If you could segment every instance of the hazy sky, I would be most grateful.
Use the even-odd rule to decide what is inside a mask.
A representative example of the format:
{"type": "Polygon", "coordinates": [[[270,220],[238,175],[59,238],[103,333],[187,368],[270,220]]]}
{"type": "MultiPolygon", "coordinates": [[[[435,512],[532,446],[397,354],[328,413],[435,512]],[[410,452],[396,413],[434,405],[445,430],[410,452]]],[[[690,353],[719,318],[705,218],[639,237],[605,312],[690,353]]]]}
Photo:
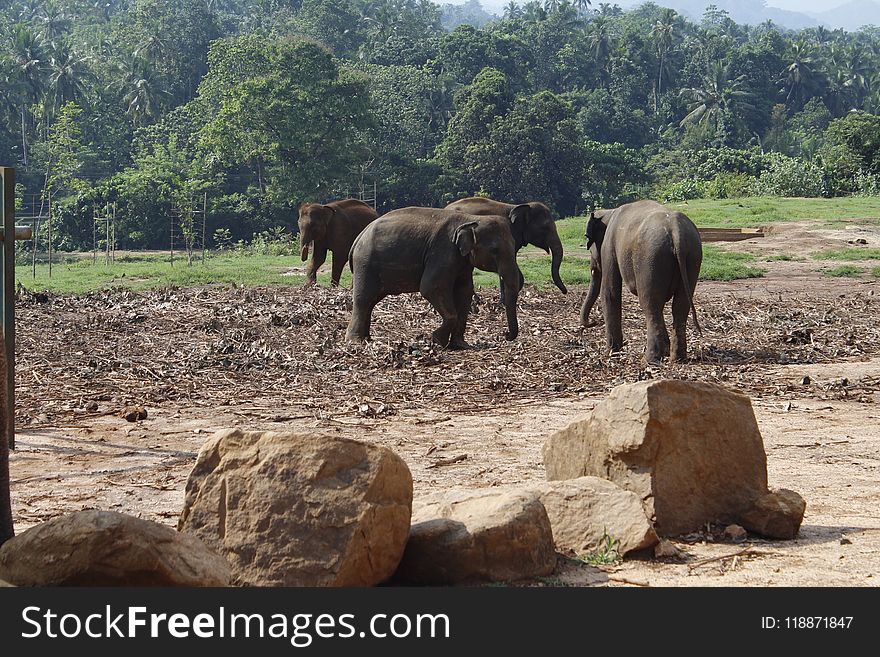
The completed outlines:
{"type": "Polygon", "coordinates": [[[844,4],[847,0],[767,0],[767,5],[770,6],[794,11],[819,12],[827,10],[844,4]]]}

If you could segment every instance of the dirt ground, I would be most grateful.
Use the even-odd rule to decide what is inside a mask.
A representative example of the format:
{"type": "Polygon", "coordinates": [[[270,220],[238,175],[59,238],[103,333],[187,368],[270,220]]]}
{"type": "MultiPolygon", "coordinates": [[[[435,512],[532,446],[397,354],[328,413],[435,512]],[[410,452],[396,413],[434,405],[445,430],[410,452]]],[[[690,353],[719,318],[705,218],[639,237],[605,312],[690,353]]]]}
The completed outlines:
{"type": "Polygon", "coordinates": [[[487,292],[477,304],[467,334],[475,348],[465,352],[438,351],[425,340],[437,320],[419,298],[387,299],[377,310],[373,344],[354,348],[340,339],[349,312],[345,290],[216,290],[103,293],[80,298],[25,295],[19,300],[17,444],[10,463],[16,531],[66,512],[92,508],[118,510],[175,526],[188,473],[207,434],[222,428],[325,431],[387,446],[405,458],[413,474],[416,497],[435,489],[516,485],[545,478],[540,451],[546,436],[591,410],[615,384],[653,377],[693,378],[724,383],[750,395],[765,442],[771,486],[795,489],[808,501],[804,523],[796,541],[766,541],[753,536],[738,544],[722,539],[720,527],[672,540],[683,554],[668,559],[638,558],[599,568],[560,556],[558,573],[538,584],[618,586],[877,586],[880,577],[880,281],[867,275],[857,279],[826,278],[819,270],[831,265],[809,257],[818,250],[850,246],[856,238],[880,248],[880,226],[855,222],[833,229],[804,222],[774,225],[765,238],[721,246],[764,256],[789,254],[796,260],[758,262],[769,271],[762,279],[699,283],[696,300],[704,335],[690,334],[692,361],[684,365],[647,368],[640,364],[644,330],[634,297],[625,298],[625,355],[603,357],[601,326],[579,333],[577,310],[583,288],[562,297],[558,292],[529,290],[520,300],[521,339],[509,344],[499,337],[504,323],[487,292]],[[147,407],[148,419],[133,423],[119,417],[119,410],[132,402],[147,407]],[[463,456],[452,466],[437,463],[463,456]]]}

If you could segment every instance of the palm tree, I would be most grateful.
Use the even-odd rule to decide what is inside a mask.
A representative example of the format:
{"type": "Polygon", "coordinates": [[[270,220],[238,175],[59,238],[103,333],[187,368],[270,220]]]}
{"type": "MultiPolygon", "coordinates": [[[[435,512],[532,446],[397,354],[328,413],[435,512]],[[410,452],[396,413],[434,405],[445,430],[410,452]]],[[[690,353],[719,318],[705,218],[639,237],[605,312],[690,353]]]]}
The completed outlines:
{"type": "Polygon", "coordinates": [[[522,12],[518,4],[514,0],[510,0],[507,5],[505,5],[503,12],[503,16],[508,19],[515,19],[521,16],[522,12]]]}
{"type": "Polygon", "coordinates": [[[67,102],[78,102],[85,96],[87,91],[86,82],[95,78],[88,65],[88,58],[80,55],[73,50],[65,43],[60,43],[50,59],[50,70],[48,86],[50,107],[54,109],[67,102]]]}
{"type": "Polygon", "coordinates": [[[779,81],[783,84],[783,91],[787,90],[786,97],[786,104],[801,104],[814,95],[820,85],[821,77],[819,70],[814,46],[802,38],[790,43],[786,59],[790,62],[786,67],[779,81]]]}
{"type": "Polygon", "coordinates": [[[585,14],[588,10],[591,5],[591,0],[574,0],[573,4],[580,14],[585,14]]]}
{"type": "Polygon", "coordinates": [[[711,63],[702,87],[683,88],[679,94],[689,102],[689,112],[680,123],[680,128],[690,124],[703,125],[712,130],[717,140],[723,128],[723,116],[730,113],[736,120],[740,118],[743,111],[754,110],[754,105],[750,102],[754,95],[746,90],[745,74],[732,79],[728,65],[716,61],[711,63]]]}
{"type": "Polygon", "coordinates": [[[658,98],[662,91],[662,85],[667,55],[672,48],[675,34],[675,12],[669,9],[665,9],[652,28],[651,33],[659,59],[657,86],[657,91],[655,95],[655,114],[657,110],[658,98]]]}
{"type": "Polygon", "coordinates": [[[165,89],[158,74],[151,64],[142,57],[132,56],[117,66],[120,74],[114,86],[120,91],[126,110],[126,114],[130,116],[135,127],[142,125],[144,120],[158,115],[162,98],[170,95],[169,91],[165,89]]]}
{"type": "Polygon", "coordinates": [[[13,77],[10,83],[18,98],[21,121],[22,153],[24,167],[28,165],[27,133],[29,109],[42,99],[46,83],[46,76],[48,64],[48,57],[41,37],[27,26],[23,24],[17,24],[12,28],[10,52],[14,64],[13,77]]]}
{"type": "Polygon", "coordinates": [[[611,28],[611,22],[606,16],[598,16],[591,21],[587,30],[587,40],[588,46],[595,60],[604,84],[607,80],[610,57],[614,47],[614,43],[611,28]]]}

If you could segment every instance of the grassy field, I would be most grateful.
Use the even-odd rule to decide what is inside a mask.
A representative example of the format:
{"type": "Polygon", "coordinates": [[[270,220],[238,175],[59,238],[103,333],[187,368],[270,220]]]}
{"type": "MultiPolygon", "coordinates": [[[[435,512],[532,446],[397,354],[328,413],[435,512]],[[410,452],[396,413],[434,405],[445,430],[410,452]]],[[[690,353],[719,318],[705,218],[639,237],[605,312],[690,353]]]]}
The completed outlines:
{"type": "MultiPolygon", "coordinates": [[[[17,266],[16,274],[18,283],[31,290],[50,290],[61,293],[81,293],[115,286],[142,289],[172,285],[184,287],[211,284],[232,284],[252,286],[301,285],[304,276],[285,273],[304,264],[295,256],[275,256],[233,252],[211,254],[206,264],[197,261],[190,267],[178,256],[172,268],[167,255],[153,253],[128,255],[118,258],[115,264],[106,266],[100,258],[95,265],[86,255],[62,255],[63,262],[55,262],[50,280],[46,264],[38,264],[35,279],[28,265],[17,266]]],[[[757,227],[768,223],[808,219],[818,219],[830,223],[853,219],[880,223],[880,198],[853,197],[832,199],[748,198],[712,201],[698,200],[669,205],[684,212],[700,226],[757,227]]],[[[573,217],[559,221],[557,225],[566,251],[560,274],[567,285],[585,285],[590,281],[589,254],[584,244],[585,217],[573,217]]],[[[749,254],[725,251],[705,244],[701,280],[728,280],[761,276],[764,270],[757,264],[757,258],[749,254]]],[[[548,256],[534,247],[526,247],[519,253],[519,262],[527,282],[542,287],[551,287],[548,256]]],[[[821,258],[848,261],[880,258],[879,249],[846,249],[816,255],[821,258]]],[[[478,287],[493,287],[497,285],[497,275],[476,271],[475,282],[478,287]]],[[[319,284],[329,285],[329,262],[319,275],[319,284]]],[[[342,286],[349,286],[351,278],[347,268],[342,279],[342,286]]],[[[825,273],[839,276],[854,275],[851,268],[849,273],[825,273]]],[[[880,267],[870,271],[875,276],[880,276],[880,267]]],[[[766,259],[788,259],[788,256],[772,256],[766,259]]]]}

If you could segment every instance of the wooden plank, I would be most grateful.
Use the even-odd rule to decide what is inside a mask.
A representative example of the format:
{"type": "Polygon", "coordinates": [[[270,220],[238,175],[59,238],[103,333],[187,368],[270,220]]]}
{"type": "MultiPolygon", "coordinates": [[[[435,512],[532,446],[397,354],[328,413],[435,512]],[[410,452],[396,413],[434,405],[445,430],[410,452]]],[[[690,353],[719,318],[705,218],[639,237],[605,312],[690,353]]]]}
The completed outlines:
{"type": "Polygon", "coordinates": [[[698,228],[703,242],[734,241],[739,241],[756,238],[761,238],[765,236],[761,229],[745,228],[698,228]]]}

